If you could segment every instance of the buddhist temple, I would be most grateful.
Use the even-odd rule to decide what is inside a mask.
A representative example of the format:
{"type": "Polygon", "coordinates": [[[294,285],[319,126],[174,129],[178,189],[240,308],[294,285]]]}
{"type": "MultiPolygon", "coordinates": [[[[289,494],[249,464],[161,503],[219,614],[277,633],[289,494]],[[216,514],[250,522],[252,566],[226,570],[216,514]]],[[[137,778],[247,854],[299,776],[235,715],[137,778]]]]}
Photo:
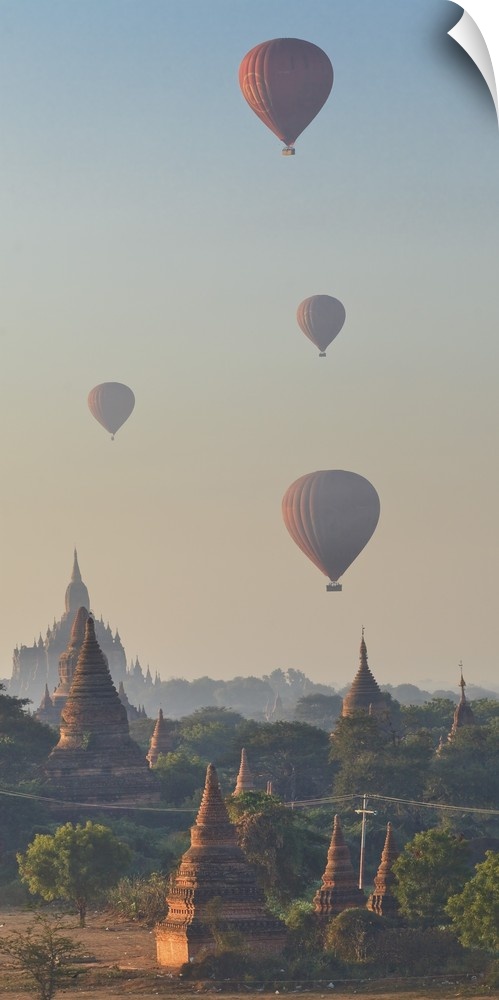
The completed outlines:
{"type": "Polygon", "coordinates": [[[249,948],[256,954],[278,954],[283,950],[285,942],[285,925],[266,910],[263,893],[256,883],[254,871],[238,844],[236,830],[230,821],[221,792],[215,767],[210,764],[207,771],[205,788],[196,821],[191,830],[191,847],[183,856],[167,898],[168,912],[166,919],[155,927],[158,964],[175,971],[185,963],[202,957],[214,951],[216,946],[213,930],[215,918],[217,938],[226,933],[240,936],[242,948],[249,948]]]}
{"type": "Polygon", "coordinates": [[[466,684],[463,677],[462,663],[460,663],[461,673],[460,679],[461,697],[454,713],[453,723],[448,738],[451,741],[455,735],[457,730],[465,726],[475,725],[476,723],[473,711],[465,696],[465,688],[466,684]]]}
{"type": "MultiPolygon", "coordinates": [[[[82,578],[75,548],[71,578],[65,592],[64,605],[66,609],[58,621],[54,617],[53,625],[48,627],[45,639],[41,637],[30,646],[26,645],[16,646],[13,656],[12,676],[9,683],[9,693],[19,697],[28,697],[36,706],[42,698],[46,683],[50,693],[60,684],[60,659],[70,644],[72,627],[80,607],[91,608],[88,589],[82,578]]],[[[95,623],[97,637],[102,650],[107,659],[112,676],[117,685],[121,679],[126,679],[126,656],[118,632],[113,635],[109,626],[101,620],[95,623]]]]}
{"type": "Polygon", "coordinates": [[[398,856],[398,852],[393,835],[392,825],[389,821],[387,825],[387,833],[379,867],[374,880],[374,891],[369,897],[366,907],[381,916],[395,916],[398,911],[398,903],[396,898],[393,894],[393,889],[396,879],[392,869],[394,862],[398,856]]]}
{"type": "Polygon", "coordinates": [[[358,886],[358,880],[354,872],[348,846],[345,842],[339,816],[334,817],[333,831],[327,858],[327,864],[322,880],[322,886],[316,893],[313,901],[316,914],[321,918],[327,918],[335,915],[348,908],[366,906],[366,898],[364,893],[358,886]]]}
{"type": "Polygon", "coordinates": [[[48,689],[48,685],[46,683],[45,688],[44,696],[38,708],[34,714],[38,721],[54,727],[58,726],[58,715],[55,708],[48,689]]]}
{"type": "Polygon", "coordinates": [[[160,708],[147,755],[150,767],[154,767],[160,755],[165,755],[174,749],[174,741],[171,726],[164,718],[162,709],[160,708]]]}
{"type": "Polygon", "coordinates": [[[245,748],[242,748],[240,766],[233,795],[238,795],[248,791],[254,791],[255,787],[252,773],[249,767],[245,748]]]}
{"type": "Polygon", "coordinates": [[[386,717],[388,713],[386,700],[377,683],[368,665],[367,649],[364,637],[364,629],[362,629],[362,636],[360,648],[360,657],[359,668],[348,693],[343,700],[341,716],[350,716],[359,712],[386,717]]]}
{"type": "Polygon", "coordinates": [[[61,715],[59,741],[45,764],[45,788],[48,794],[69,801],[115,801],[137,803],[159,801],[159,795],[155,779],[139,746],[130,737],[127,716],[112,680],[107,662],[97,641],[93,617],[88,617],[85,628],[85,636],[78,658],[70,691],[61,715]]]}
{"type": "Polygon", "coordinates": [[[80,651],[84,640],[86,623],[89,613],[85,606],[80,606],[74,618],[68,644],[66,648],[59,658],[59,683],[53,695],[53,702],[59,724],[62,711],[68,698],[80,651]]]}

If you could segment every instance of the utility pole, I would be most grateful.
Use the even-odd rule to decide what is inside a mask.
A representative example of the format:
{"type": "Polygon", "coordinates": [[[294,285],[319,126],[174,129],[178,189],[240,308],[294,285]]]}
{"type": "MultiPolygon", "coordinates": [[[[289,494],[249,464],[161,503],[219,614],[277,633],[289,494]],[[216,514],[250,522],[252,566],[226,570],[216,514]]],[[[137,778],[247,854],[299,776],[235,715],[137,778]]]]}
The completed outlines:
{"type": "Polygon", "coordinates": [[[376,815],[376,811],[367,808],[368,798],[364,792],[363,799],[362,808],[355,809],[356,814],[362,814],[361,839],[359,873],[359,889],[363,889],[364,868],[365,856],[366,819],[366,815],[376,815]]]}

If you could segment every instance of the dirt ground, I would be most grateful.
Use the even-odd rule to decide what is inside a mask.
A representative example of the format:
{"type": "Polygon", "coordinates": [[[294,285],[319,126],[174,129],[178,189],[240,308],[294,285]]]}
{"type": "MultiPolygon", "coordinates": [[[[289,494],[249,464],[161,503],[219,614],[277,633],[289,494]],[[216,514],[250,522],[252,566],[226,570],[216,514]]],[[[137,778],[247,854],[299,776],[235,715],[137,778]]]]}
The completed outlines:
{"type": "MultiPolygon", "coordinates": [[[[73,983],[56,994],[69,1000],[86,995],[92,1000],[109,1000],[116,997],[139,997],[143,1000],[155,1000],[159,996],[175,1000],[182,1000],[186,995],[221,992],[225,1000],[232,1000],[236,995],[230,989],[230,984],[186,981],[167,973],[156,964],[155,939],[153,931],[136,923],[121,922],[101,912],[90,912],[87,918],[87,927],[80,929],[75,918],[68,914],[63,918],[67,933],[82,944],[82,959],[74,966],[76,973],[73,983]]],[[[471,997],[475,1000],[485,1000],[496,994],[486,988],[479,989],[479,983],[465,983],[448,979],[429,982],[416,988],[414,983],[397,983],[396,993],[394,985],[366,981],[361,983],[344,985],[340,983],[318,985],[314,991],[281,987],[279,993],[298,993],[303,1000],[325,1000],[332,995],[338,1000],[356,995],[356,1000],[398,1000],[402,996],[407,1000],[445,1000],[456,997],[471,997]]],[[[0,956],[0,995],[7,1000],[33,1000],[33,992],[28,988],[27,981],[6,956],[0,956]]],[[[31,911],[9,908],[0,908],[0,935],[4,936],[25,929],[33,923],[34,915],[31,911]]],[[[276,989],[254,990],[248,987],[237,995],[261,1000],[261,996],[276,996],[276,989]]]]}

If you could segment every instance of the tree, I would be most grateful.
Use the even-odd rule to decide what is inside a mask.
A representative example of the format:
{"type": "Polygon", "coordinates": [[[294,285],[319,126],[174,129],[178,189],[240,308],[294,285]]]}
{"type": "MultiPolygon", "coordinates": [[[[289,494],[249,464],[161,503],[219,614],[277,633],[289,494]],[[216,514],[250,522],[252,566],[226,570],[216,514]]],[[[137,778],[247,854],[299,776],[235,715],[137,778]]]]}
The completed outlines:
{"type": "Polygon", "coordinates": [[[0,941],[0,951],[14,959],[19,967],[36,982],[37,994],[40,1000],[51,1000],[60,986],[64,985],[67,979],[70,965],[81,953],[81,946],[70,937],[60,933],[65,927],[59,923],[52,923],[45,917],[39,916],[35,918],[35,924],[30,926],[23,932],[16,932],[0,941]]]}
{"type": "Polygon", "coordinates": [[[325,931],[324,942],[326,949],[335,953],[343,962],[366,963],[372,961],[376,954],[378,937],[384,926],[383,918],[364,908],[348,908],[341,912],[329,922],[325,931]]]}
{"type": "Polygon", "coordinates": [[[398,882],[394,885],[394,892],[399,902],[401,912],[412,923],[424,926],[436,926],[450,922],[445,908],[449,897],[461,891],[469,875],[469,850],[467,842],[449,832],[446,828],[435,828],[417,834],[407,844],[393,865],[393,870],[398,882]]]}
{"type": "Polygon", "coordinates": [[[330,732],[339,716],[342,708],[342,699],[340,695],[334,694],[327,695],[320,693],[313,693],[304,696],[299,699],[295,707],[295,717],[296,721],[303,722],[313,725],[330,732]]]}
{"type": "Polygon", "coordinates": [[[328,763],[328,751],[329,741],[327,733],[316,727],[300,722],[281,721],[259,724],[248,720],[238,731],[239,747],[246,746],[252,772],[263,782],[272,781],[274,790],[286,800],[291,800],[321,796],[329,792],[331,780],[331,767],[328,763]]]}
{"type": "Polygon", "coordinates": [[[25,709],[30,699],[20,699],[4,693],[4,685],[0,684],[0,782],[4,785],[16,786],[20,780],[31,777],[35,766],[46,758],[57,741],[57,732],[28,714],[25,709]]]}
{"type": "Polygon", "coordinates": [[[499,951],[499,852],[486,851],[486,860],[475,867],[476,875],[466,883],[460,893],[450,897],[445,910],[451,916],[453,927],[464,947],[480,948],[493,952],[499,951]]]}
{"type": "Polygon", "coordinates": [[[159,779],[162,799],[170,804],[178,806],[191,799],[195,792],[203,788],[206,774],[206,764],[199,756],[180,749],[171,753],[160,755],[154,769],[159,779]]]}
{"type": "Polygon", "coordinates": [[[80,926],[84,927],[88,901],[101,897],[107,889],[116,883],[129,864],[131,854],[127,846],[118,840],[107,827],[87,821],[85,826],[68,823],[58,828],[53,835],[38,834],[23,855],[17,854],[20,875],[31,893],[38,894],[47,901],[59,899],[70,901],[76,905],[80,919],[80,926]]]}
{"type": "Polygon", "coordinates": [[[254,865],[260,883],[270,898],[277,898],[281,904],[289,901],[306,891],[307,886],[319,879],[324,866],[324,858],[327,851],[327,839],[308,826],[302,816],[286,807],[278,797],[260,792],[247,792],[240,795],[228,797],[227,804],[230,818],[236,825],[239,843],[249,861],[254,865]]]}

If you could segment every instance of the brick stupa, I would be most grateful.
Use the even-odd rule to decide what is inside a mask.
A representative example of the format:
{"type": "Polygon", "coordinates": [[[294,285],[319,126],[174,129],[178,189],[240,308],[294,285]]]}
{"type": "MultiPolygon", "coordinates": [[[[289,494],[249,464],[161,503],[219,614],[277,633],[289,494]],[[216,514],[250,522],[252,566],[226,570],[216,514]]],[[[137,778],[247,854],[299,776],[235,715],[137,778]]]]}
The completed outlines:
{"type": "Polygon", "coordinates": [[[53,695],[54,708],[59,722],[64,707],[68,698],[79,655],[85,636],[85,628],[89,613],[85,607],[81,606],[75,615],[68,644],[66,648],[59,658],[59,683],[53,695]]]}
{"type": "Polygon", "coordinates": [[[87,617],[84,640],[81,648],[69,694],[61,716],[59,741],[45,764],[45,787],[47,794],[69,801],[109,802],[114,801],[139,803],[159,801],[159,794],[154,777],[140,748],[130,737],[126,711],[120,701],[109,671],[107,662],[96,639],[93,618],[87,617]]]}
{"type": "Polygon", "coordinates": [[[242,748],[240,766],[233,795],[239,795],[249,791],[254,791],[255,787],[252,773],[249,767],[245,748],[242,748]]]}
{"type": "Polygon", "coordinates": [[[465,690],[466,683],[463,676],[462,663],[460,663],[461,673],[460,679],[461,697],[454,714],[452,727],[448,737],[451,742],[458,730],[465,726],[474,726],[476,722],[473,711],[465,696],[465,690]]]}
{"type": "Polygon", "coordinates": [[[351,861],[349,849],[344,839],[339,816],[334,817],[333,831],[327,858],[327,864],[322,880],[322,886],[316,893],[313,901],[316,914],[321,918],[328,918],[337,914],[348,908],[365,906],[366,898],[363,892],[358,886],[358,881],[355,875],[351,861]]]}
{"type": "Polygon", "coordinates": [[[387,713],[387,703],[368,665],[367,649],[364,637],[364,630],[363,628],[360,648],[359,667],[349,691],[343,700],[341,715],[344,717],[353,715],[359,712],[386,717],[387,713]]]}
{"type": "Polygon", "coordinates": [[[374,892],[368,897],[367,908],[381,916],[395,916],[398,911],[398,903],[393,893],[393,887],[396,881],[393,871],[393,864],[398,856],[398,852],[395,842],[391,822],[387,826],[387,833],[379,867],[374,880],[374,892]]]}
{"type": "Polygon", "coordinates": [[[186,962],[200,958],[216,949],[212,928],[216,918],[217,934],[238,934],[242,948],[248,948],[256,954],[278,954],[283,950],[285,942],[285,925],[267,911],[262,890],[257,885],[254,871],[238,844],[236,830],[230,821],[221,792],[215,767],[209,764],[203,796],[195,824],[191,829],[191,847],[184,855],[167,897],[168,916],[155,928],[158,964],[176,971],[186,962]]]}
{"type": "Polygon", "coordinates": [[[174,742],[171,730],[167,720],[165,720],[162,709],[160,708],[154,730],[151,739],[147,757],[150,767],[154,767],[160,755],[165,755],[171,752],[174,748],[174,742]]]}

